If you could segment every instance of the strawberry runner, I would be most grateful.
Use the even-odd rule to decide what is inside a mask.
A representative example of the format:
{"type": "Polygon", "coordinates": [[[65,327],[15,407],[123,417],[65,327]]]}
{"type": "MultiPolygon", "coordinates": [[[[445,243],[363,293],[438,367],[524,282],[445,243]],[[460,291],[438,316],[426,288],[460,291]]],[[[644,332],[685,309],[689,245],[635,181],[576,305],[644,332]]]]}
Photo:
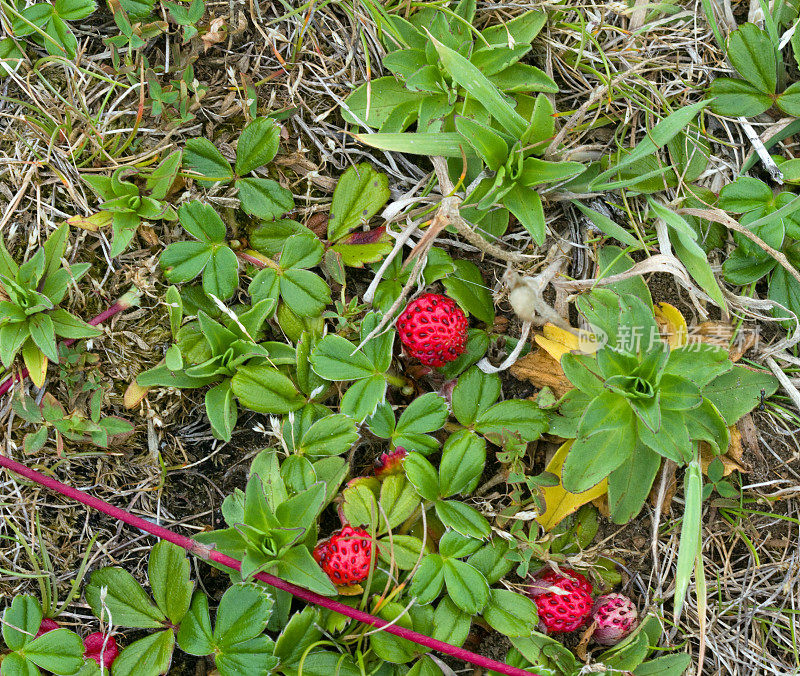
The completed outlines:
{"type": "MultiPolygon", "coordinates": [[[[418,644],[480,667],[509,676],[536,676],[532,672],[505,664],[433,638],[393,624],[380,618],[325,597],[266,573],[261,572],[253,577],[268,585],[287,592],[299,599],[328,609],[418,644]]],[[[77,489],[73,488],[9,458],[0,456],[0,466],[58,493],[118,520],[181,547],[191,554],[238,571],[241,569],[241,562],[214,550],[189,538],[157,525],[77,489]]]]}

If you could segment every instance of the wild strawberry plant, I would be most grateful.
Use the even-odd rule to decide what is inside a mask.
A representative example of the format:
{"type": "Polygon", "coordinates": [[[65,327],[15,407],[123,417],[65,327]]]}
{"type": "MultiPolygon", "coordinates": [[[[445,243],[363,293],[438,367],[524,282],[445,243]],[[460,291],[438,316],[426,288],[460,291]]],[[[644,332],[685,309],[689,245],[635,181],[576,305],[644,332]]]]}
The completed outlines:
{"type": "Polygon", "coordinates": [[[35,3],[26,7],[26,0],[13,0],[2,3],[11,21],[12,32],[17,38],[28,37],[35,43],[46,50],[48,54],[55,56],[64,56],[70,59],[75,59],[77,47],[77,39],[67,22],[76,21],[87,18],[96,10],[95,0],[56,0],[52,2],[35,3]]]}
{"type": "MultiPolygon", "coordinates": [[[[212,628],[207,594],[196,589],[190,575],[190,564],[182,549],[170,543],[161,542],[152,548],[148,564],[148,577],[152,596],[148,594],[128,572],[118,567],[107,567],[93,573],[85,591],[86,599],[96,616],[116,626],[148,630],[148,634],[124,647],[113,660],[113,676],[155,676],[168,672],[176,645],[188,654],[200,656],[213,656],[220,674],[226,676],[245,673],[268,674],[278,661],[272,657],[273,641],[263,634],[273,606],[273,599],[264,589],[251,584],[234,584],[224,593],[217,609],[216,620],[212,628]]],[[[91,641],[89,657],[96,661],[99,652],[96,639],[91,641]]]]}
{"type": "Polygon", "coordinates": [[[278,149],[280,133],[276,124],[271,118],[259,117],[246,126],[238,139],[235,166],[231,165],[209,139],[197,138],[187,141],[184,156],[184,166],[191,170],[199,183],[208,187],[218,183],[233,185],[234,194],[238,195],[243,210],[248,214],[266,220],[273,220],[294,209],[294,201],[291,192],[282,187],[275,180],[251,175],[254,171],[264,166],[273,159],[278,149]]]}
{"type": "Polygon", "coordinates": [[[4,612],[2,618],[2,637],[8,652],[3,655],[0,664],[0,672],[5,676],[40,676],[42,670],[62,676],[71,676],[78,673],[84,665],[84,645],[79,635],[65,628],[60,627],[38,634],[43,618],[41,605],[35,597],[27,595],[16,595],[4,612]]]}

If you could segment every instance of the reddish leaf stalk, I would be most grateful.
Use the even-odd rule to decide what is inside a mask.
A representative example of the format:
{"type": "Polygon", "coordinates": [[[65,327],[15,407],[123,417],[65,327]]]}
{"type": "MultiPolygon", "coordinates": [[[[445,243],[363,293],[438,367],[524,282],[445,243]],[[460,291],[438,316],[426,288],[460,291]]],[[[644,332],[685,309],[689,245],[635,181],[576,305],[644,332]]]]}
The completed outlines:
{"type": "MultiPolygon", "coordinates": [[[[112,305],[95,317],[87,322],[94,327],[120,312],[128,309],[135,304],[139,296],[138,290],[131,289],[112,305]]],[[[29,371],[24,367],[19,373],[11,376],[0,384],[0,396],[2,396],[10,390],[14,382],[20,382],[29,376],[29,371]]],[[[75,343],[77,339],[66,339],[62,343],[66,348],[75,343]]]]}
{"type": "MultiPolygon", "coordinates": [[[[266,573],[255,574],[257,579],[272,587],[288,592],[297,598],[344,615],[359,622],[382,629],[399,637],[486,669],[510,676],[533,676],[531,672],[507,665],[464,649],[396,625],[391,625],[385,620],[325,597],[266,573]]],[[[75,489],[6,457],[0,456],[0,466],[5,468],[60,494],[127,524],[184,548],[188,552],[203,559],[212,561],[237,571],[241,570],[241,562],[193,540],[145,520],[82,491],[75,489]]]]}

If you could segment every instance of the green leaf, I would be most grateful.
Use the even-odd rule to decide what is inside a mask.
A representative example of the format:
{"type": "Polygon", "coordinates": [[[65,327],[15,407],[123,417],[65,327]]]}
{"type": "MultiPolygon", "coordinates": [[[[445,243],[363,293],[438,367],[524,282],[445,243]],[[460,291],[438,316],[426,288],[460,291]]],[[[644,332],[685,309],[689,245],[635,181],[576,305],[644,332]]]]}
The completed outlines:
{"type": "Polygon", "coordinates": [[[503,204],[517,219],[529,233],[537,245],[542,245],[546,236],[545,218],[541,198],[535,190],[524,187],[518,182],[504,195],[503,204]]]}
{"type": "Polygon", "coordinates": [[[210,259],[214,250],[213,246],[203,242],[184,241],[173,243],[167,246],[160,256],[159,262],[165,274],[166,279],[172,283],[183,283],[192,280],[201,273],[210,259]]]}
{"type": "Polygon", "coordinates": [[[768,35],[753,23],[745,23],[730,34],[727,45],[727,55],[734,67],[742,76],[746,80],[760,91],[766,94],[774,94],[777,82],[777,67],[775,55],[775,49],[768,35]]]}
{"type": "Polygon", "coordinates": [[[795,82],[788,87],[785,91],[778,96],[775,102],[778,107],[785,112],[793,116],[800,116],[800,83],[795,82]]]}
{"type": "Polygon", "coordinates": [[[504,577],[511,569],[514,565],[508,555],[509,547],[503,540],[493,540],[487,544],[479,543],[477,544],[484,544],[476,551],[472,552],[468,559],[468,563],[481,572],[489,584],[494,584],[504,577]]]}
{"type": "Polygon", "coordinates": [[[217,246],[212,252],[203,270],[202,283],[203,289],[207,294],[215,296],[221,300],[230,299],[234,294],[238,286],[238,260],[234,252],[228,246],[217,246]]]}
{"type": "Polygon", "coordinates": [[[50,361],[57,364],[59,360],[55,336],[55,331],[53,322],[49,315],[44,313],[38,313],[31,316],[28,322],[28,328],[31,337],[35,344],[50,361]]]}
{"type": "Polygon", "coordinates": [[[566,181],[586,171],[586,167],[582,163],[568,161],[556,162],[547,161],[534,157],[529,157],[523,161],[523,168],[518,180],[518,184],[529,188],[538,185],[566,181]]]}
{"type": "Polygon", "coordinates": [[[661,456],[656,453],[648,447],[640,443],[636,445],[629,459],[608,476],[608,496],[609,508],[613,522],[617,524],[622,524],[626,523],[638,515],[652,487],[653,482],[661,464],[661,456]]]}
{"type": "Polygon", "coordinates": [[[214,650],[214,645],[209,611],[208,598],[202,591],[197,590],[192,597],[191,604],[188,612],[181,622],[177,637],[178,646],[186,653],[197,656],[203,656],[212,654],[214,650]]]}
{"type": "Polygon", "coordinates": [[[476,367],[472,367],[459,377],[452,394],[452,405],[453,413],[458,421],[464,426],[468,426],[474,423],[480,415],[487,411],[494,403],[500,395],[501,389],[500,377],[495,374],[486,374],[476,367]]]}
{"type": "Polygon", "coordinates": [[[366,123],[367,126],[381,129],[391,113],[400,106],[407,104],[417,107],[420,101],[425,98],[426,93],[408,90],[405,85],[393,77],[389,76],[371,80],[357,88],[348,96],[341,108],[341,114],[345,121],[351,124],[357,124],[366,123]]]}
{"type": "Polygon", "coordinates": [[[337,455],[346,452],[359,437],[355,422],[347,416],[340,414],[328,416],[317,421],[305,432],[300,443],[296,448],[294,452],[311,456],[337,455]]]}
{"type": "Polygon", "coordinates": [[[409,589],[409,593],[412,597],[416,597],[418,603],[425,605],[435,600],[440,594],[444,581],[444,562],[441,556],[437,554],[430,554],[425,556],[421,564],[414,574],[409,589]]]}
{"type": "Polygon", "coordinates": [[[0,40],[0,78],[4,77],[17,68],[19,64],[24,60],[25,55],[19,48],[12,38],[8,37],[0,40]]]}
{"type": "Polygon", "coordinates": [[[283,299],[296,314],[309,317],[318,316],[327,305],[331,303],[330,289],[323,279],[311,271],[293,268],[281,273],[279,282],[281,295],[283,299]]]}
{"type": "Polygon", "coordinates": [[[399,152],[429,156],[441,156],[460,159],[464,156],[474,156],[472,149],[460,134],[453,132],[433,133],[390,133],[356,134],[355,138],[366,145],[386,151],[399,152]]]}
{"type": "Polygon", "coordinates": [[[392,535],[391,539],[387,537],[383,538],[379,542],[379,546],[378,551],[380,558],[388,564],[393,560],[395,566],[401,570],[411,570],[417,566],[422,550],[422,541],[415,537],[404,535],[392,535]]]}
{"type": "Polygon", "coordinates": [[[267,365],[246,365],[241,367],[233,377],[231,383],[233,393],[239,400],[241,404],[252,410],[262,413],[285,414],[298,409],[304,405],[305,401],[289,378],[285,376],[276,369],[267,365]]]}
{"type": "Polygon", "coordinates": [[[114,661],[113,666],[114,676],[157,676],[168,672],[174,648],[175,636],[171,628],[144,637],[127,646],[114,661]]]}
{"type": "Polygon", "coordinates": [[[155,545],[151,551],[148,563],[148,576],[153,596],[158,607],[174,625],[178,625],[186,614],[191,602],[194,585],[190,578],[190,563],[183,548],[165,541],[161,541],[155,545]]]}
{"type": "Polygon", "coordinates": [[[277,152],[280,138],[280,129],[273,119],[265,117],[258,117],[244,128],[238,140],[236,152],[236,174],[241,177],[266,164],[272,160],[277,152]]]}
{"type": "Polygon", "coordinates": [[[495,171],[507,161],[509,151],[508,146],[504,139],[488,126],[474,120],[465,117],[457,116],[455,120],[455,125],[457,130],[475,150],[490,170],[495,171]]]}
{"type": "Polygon", "coordinates": [[[321,377],[331,381],[354,380],[368,377],[376,373],[376,369],[373,363],[360,351],[356,351],[356,346],[340,336],[329,334],[322,338],[313,351],[310,359],[313,370],[321,377]]]}
{"type": "Polygon", "coordinates": [[[743,80],[723,77],[719,77],[714,80],[709,87],[708,96],[711,101],[711,109],[716,113],[722,115],[752,117],[759,115],[769,109],[773,102],[770,96],[761,92],[753,85],[743,80]]]}
{"type": "Polygon", "coordinates": [[[701,547],[702,517],[702,472],[700,463],[697,458],[690,462],[685,475],[684,484],[685,506],[678,551],[677,567],[675,577],[674,616],[676,621],[680,618],[681,612],[685,599],[696,558],[701,547]]]}
{"type": "Polygon", "coordinates": [[[679,258],[684,264],[700,286],[722,310],[727,310],[727,303],[711,268],[705,253],[695,240],[696,236],[687,222],[679,215],[673,212],[654,200],[648,197],[648,202],[655,214],[665,222],[670,228],[670,239],[679,258]]]}
{"type": "Polygon", "coordinates": [[[762,371],[751,370],[741,366],[735,366],[729,371],[710,381],[703,390],[703,396],[712,402],[724,419],[728,426],[734,425],[739,419],[752,410],[760,403],[762,389],[765,396],[771,396],[778,389],[778,381],[772,374],[762,371]]]}
{"type": "Polygon", "coordinates": [[[432,464],[425,457],[420,454],[415,452],[410,452],[406,457],[403,464],[406,475],[421,497],[426,500],[436,500],[439,496],[440,491],[438,474],[432,464]]]}
{"type": "MultiPolygon", "coordinates": [[[[492,25],[482,31],[481,36],[492,46],[511,46],[523,44],[530,44],[547,22],[547,13],[543,11],[531,10],[521,14],[510,21],[504,21],[496,25],[492,25]]],[[[476,40],[476,44],[482,44],[481,40],[476,40]]]]}
{"type": "Polygon", "coordinates": [[[726,422],[714,404],[708,399],[704,398],[700,407],[684,413],[688,435],[695,441],[702,440],[707,441],[716,452],[723,453],[727,449],[729,442],[729,432],[726,422]]]}
{"type": "Polygon", "coordinates": [[[475,538],[485,538],[489,536],[491,529],[489,522],[475,509],[467,504],[450,500],[438,500],[435,504],[436,513],[443,524],[463,535],[475,538]]]}
{"type": "Polygon", "coordinates": [[[377,520],[378,510],[375,496],[370,486],[358,483],[344,489],[342,494],[344,498],[343,508],[344,514],[349,522],[371,527],[377,524],[377,520]]]}
{"type": "Polygon", "coordinates": [[[166,196],[176,181],[183,158],[183,150],[175,150],[162,160],[159,164],[146,179],[146,187],[150,192],[152,197],[157,200],[163,200],[166,196]]]}
{"type": "Polygon", "coordinates": [[[513,137],[521,137],[527,128],[526,120],[516,113],[497,88],[482,74],[480,70],[457,52],[431,37],[432,42],[438,54],[443,66],[453,79],[486,108],[493,118],[513,137]]]}
{"type": "Polygon", "coordinates": [[[265,255],[272,257],[280,253],[288,239],[293,235],[300,234],[316,237],[308,228],[293,220],[285,219],[267,222],[263,222],[250,232],[249,242],[254,249],[265,255]]]}
{"type": "Polygon", "coordinates": [[[394,430],[389,432],[393,445],[413,449],[426,454],[438,448],[439,442],[427,433],[434,432],[442,428],[448,417],[447,405],[444,399],[435,393],[427,393],[413,400],[400,417],[394,430]]]}
{"type": "MultiPolygon", "coordinates": [[[[488,77],[491,82],[501,90],[507,93],[518,92],[535,92],[558,93],[558,85],[542,70],[532,65],[520,63],[515,63],[488,77]]],[[[471,59],[474,63],[475,57],[471,59]]]]}
{"type": "Polygon", "coordinates": [[[603,172],[590,183],[589,188],[591,189],[613,177],[624,168],[643,158],[653,154],[667,143],[686,127],[709,103],[708,101],[701,101],[696,103],[680,108],[656,124],[649,132],[636,146],[633,150],[614,166],[603,172]]]}
{"type": "Polygon", "coordinates": [[[16,595],[3,613],[2,636],[8,648],[13,651],[19,651],[32,641],[39,628],[42,618],[42,610],[38,600],[32,596],[24,595],[16,595]]]}
{"type": "Polygon", "coordinates": [[[239,676],[239,674],[246,674],[256,676],[266,676],[273,673],[280,661],[271,654],[275,643],[267,636],[260,636],[231,646],[227,650],[216,656],[215,661],[220,676],[239,676]]]}
{"type": "Polygon", "coordinates": [[[305,546],[295,546],[282,555],[275,570],[275,574],[285,580],[326,596],[333,596],[337,594],[336,590],[327,575],[321,569],[305,546]]]}
{"type": "Polygon", "coordinates": [[[24,648],[24,655],[28,660],[44,670],[58,674],[74,674],[84,665],[83,653],[84,647],[81,637],[65,628],[60,628],[48,632],[28,643],[24,648]]]}
{"type": "Polygon", "coordinates": [[[93,573],[85,591],[86,600],[97,617],[109,618],[103,611],[104,604],[108,609],[116,626],[138,628],[161,628],[166,618],[163,612],[156,607],[133,576],[122,568],[114,567],[107,567],[93,573]]]}
{"type": "Polygon", "coordinates": [[[378,405],[384,401],[387,384],[383,374],[376,374],[370,377],[358,380],[349,387],[342,398],[340,404],[340,411],[350,416],[359,423],[374,413],[378,405]]]}
{"type": "Polygon", "coordinates": [[[69,228],[65,223],[58,228],[48,237],[43,246],[46,263],[43,275],[45,279],[56,272],[61,266],[61,259],[65,254],[69,238],[69,228]]]}
{"type": "Polygon", "coordinates": [[[584,205],[578,201],[572,199],[572,204],[576,207],[603,233],[614,238],[620,242],[637,249],[641,249],[641,243],[631,234],[612,220],[607,216],[584,205]]]}
{"type": "Polygon", "coordinates": [[[492,589],[487,603],[482,612],[483,617],[490,626],[497,631],[507,636],[530,636],[535,629],[538,622],[537,606],[527,597],[509,590],[501,589],[492,589]]]}
{"type": "Polygon", "coordinates": [[[380,528],[381,532],[395,529],[411,516],[419,504],[419,499],[413,485],[403,475],[388,475],[381,482],[379,502],[381,507],[381,521],[380,528]]]}
{"type": "Polygon", "coordinates": [[[183,228],[199,241],[210,244],[220,244],[225,242],[226,228],[224,223],[219,215],[212,205],[203,203],[197,200],[182,204],[178,211],[179,219],[183,228]]]}
{"type": "Polygon", "coordinates": [[[466,613],[473,615],[482,611],[489,599],[489,586],[482,574],[473,567],[467,563],[456,559],[445,559],[443,568],[444,577],[448,595],[459,608],[466,613]]]}
{"type": "Polygon", "coordinates": [[[362,163],[348,168],[338,181],[333,198],[328,226],[328,240],[335,242],[362,225],[367,223],[389,200],[388,178],[386,174],[376,171],[369,163],[362,163]]]}
{"type": "Polygon", "coordinates": [[[41,676],[41,673],[36,666],[19,654],[13,652],[4,656],[3,662],[0,668],[0,673],[4,676],[41,676]]]}
{"type": "Polygon", "coordinates": [[[633,672],[635,676],[683,676],[691,663],[691,659],[690,655],[684,653],[682,654],[669,655],[650,660],[636,667],[633,672]]]}
{"type": "Polygon", "coordinates": [[[87,18],[95,11],[96,7],[94,0],[56,0],[54,4],[54,11],[63,19],[67,21],[75,21],[87,18]]]}
{"type": "Polygon", "coordinates": [[[238,584],[230,587],[223,596],[218,607],[213,636],[215,642],[224,652],[238,643],[252,639],[264,631],[272,610],[273,600],[267,592],[255,585],[247,584],[238,584]]]}
{"type": "Polygon", "coordinates": [[[464,310],[490,326],[494,321],[495,314],[491,291],[486,285],[477,265],[469,261],[460,259],[455,261],[455,271],[444,279],[443,283],[448,295],[454,299],[464,310]]]}
{"type": "Polygon", "coordinates": [[[239,189],[238,196],[241,202],[242,208],[247,214],[266,220],[274,220],[294,209],[294,200],[291,192],[272,179],[258,178],[245,178],[236,180],[236,185],[239,189]]]}
{"type": "Polygon", "coordinates": [[[90,325],[61,308],[58,308],[49,312],[48,315],[52,321],[53,328],[56,335],[69,339],[78,339],[95,337],[103,334],[102,330],[90,325]]]}
{"type": "Polygon", "coordinates": [[[474,491],[482,474],[486,460],[486,445],[484,440],[468,430],[462,430],[451,435],[445,443],[443,448],[439,471],[439,492],[441,497],[449,497],[458,493],[468,494],[474,491]]]}
{"type": "Polygon", "coordinates": [[[565,489],[572,493],[581,493],[596,485],[629,458],[634,448],[636,437],[635,416],[627,400],[612,392],[608,391],[594,398],[585,411],[579,425],[578,435],[565,460],[562,472],[562,483],[565,489]]]}
{"type": "Polygon", "coordinates": [[[195,179],[202,184],[212,184],[219,181],[231,181],[234,177],[233,168],[212,143],[207,138],[194,138],[186,141],[184,156],[184,166],[204,177],[195,179]]]}
{"type": "Polygon", "coordinates": [[[518,437],[528,442],[538,439],[547,430],[547,418],[544,412],[534,402],[527,400],[513,399],[497,403],[480,415],[475,422],[474,429],[485,436],[494,443],[500,445],[504,438],[509,436],[518,437]]]}
{"type": "Polygon", "coordinates": [[[29,336],[28,322],[14,322],[0,326],[0,360],[6,368],[10,368],[15,357],[25,341],[29,336]]]}

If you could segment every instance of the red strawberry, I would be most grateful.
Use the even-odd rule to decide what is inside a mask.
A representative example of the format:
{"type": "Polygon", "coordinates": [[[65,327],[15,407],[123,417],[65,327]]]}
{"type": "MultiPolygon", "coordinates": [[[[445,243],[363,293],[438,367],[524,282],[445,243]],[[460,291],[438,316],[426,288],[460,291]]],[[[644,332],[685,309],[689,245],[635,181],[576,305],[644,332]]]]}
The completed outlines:
{"type": "Polygon", "coordinates": [[[550,587],[557,586],[557,582],[565,578],[575,582],[581,590],[590,595],[594,592],[592,585],[585,576],[577,572],[570,568],[560,568],[562,575],[550,568],[545,568],[536,573],[531,585],[528,589],[527,594],[532,597],[551,592],[550,587]]]}
{"type": "Polygon", "coordinates": [[[574,580],[549,570],[534,580],[531,588],[528,592],[537,606],[541,628],[548,634],[571,632],[584,625],[592,610],[591,584],[583,576],[568,569],[563,571],[576,579],[574,580]]]}
{"type": "Polygon", "coordinates": [[[376,477],[382,479],[387,476],[403,473],[403,460],[407,455],[407,451],[402,447],[397,447],[394,451],[382,453],[380,457],[375,462],[375,468],[374,472],[376,477]]]}
{"type": "Polygon", "coordinates": [[[354,528],[348,524],[327,539],[319,542],[313,551],[314,558],[335,585],[342,586],[354,585],[366,579],[369,574],[371,559],[371,551],[369,533],[362,528],[354,528]]]}
{"type": "Polygon", "coordinates": [[[592,636],[595,641],[602,645],[612,646],[618,643],[635,629],[638,624],[638,613],[632,601],[626,596],[616,593],[598,596],[592,611],[592,618],[597,624],[592,636]]]}
{"type": "Polygon", "coordinates": [[[466,346],[468,321],[464,313],[452,299],[442,295],[428,293],[421,296],[410,303],[397,320],[397,326],[402,344],[410,355],[417,358],[425,365],[439,367],[455,359],[464,352],[466,346]]]}
{"type": "Polygon", "coordinates": [[[113,636],[107,636],[101,632],[95,632],[84,638],[84,658],[94,660],[100,666],[109,669],[120,652],[113,636]]]}
{"type": "Polygon", "coordinates": [[[40,626],[34,638],[38,638],[44,634],[49,632],[60,628],[60,625],[54,620],[50,618],[43,618],[40,624],[40,626]]]}

